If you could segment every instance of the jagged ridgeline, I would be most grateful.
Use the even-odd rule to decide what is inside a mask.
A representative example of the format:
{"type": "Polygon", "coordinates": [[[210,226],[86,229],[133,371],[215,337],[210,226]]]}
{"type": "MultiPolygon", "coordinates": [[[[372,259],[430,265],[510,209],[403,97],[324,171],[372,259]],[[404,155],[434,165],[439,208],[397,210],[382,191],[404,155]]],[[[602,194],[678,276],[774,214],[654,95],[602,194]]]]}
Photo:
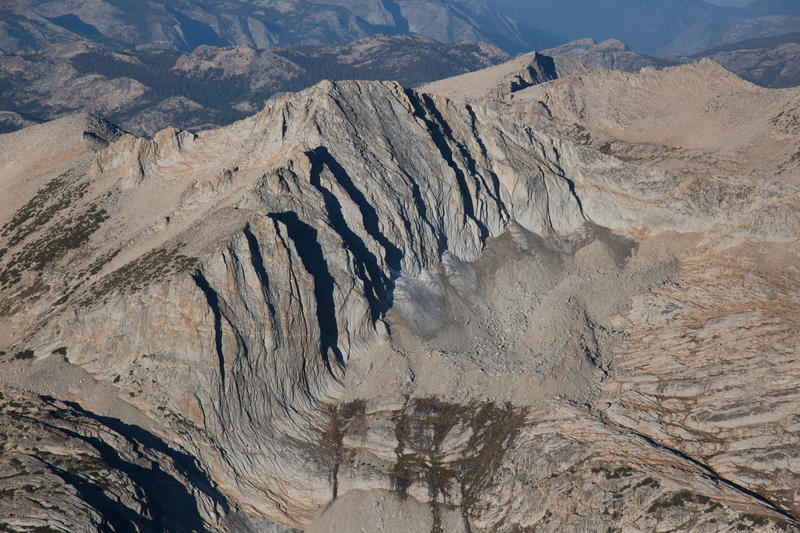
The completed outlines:
{"type": "Polygon", "coordinates": [[[675,233],[704,232],[726,217],[736,196],[727,195],[698,222],[682,216],[697,198],[671,199],[673,209],[652,207],[650,199],[674,189],[673,176],[531,130],[499,102],[466,103],[424,94],[387,82],[323,82],[305,91],[273,98],[260,113],[221,129],[192,133],[168,128],[145,140],[125,133],[90,115],[77,115],[0,136],[2,204],[0,322],[4,395],[0,515],[4,530],[279,531],[289,528],[377,530],[381,522],[410,531],[477,531],[651,529],[670,520],[682,528],[795,527],[789,480],[760,490],[675,444],[670,436],[617,414],[611,400],[623,381],[614,350],[628,339],[629,321],[654,314],[636,307],[648,295],[677,284],[683,269],[673,254],[638,253],[649,228],[675,233]],[[42,160],[17,157],[29,153],[48,153],[42,160]]]}

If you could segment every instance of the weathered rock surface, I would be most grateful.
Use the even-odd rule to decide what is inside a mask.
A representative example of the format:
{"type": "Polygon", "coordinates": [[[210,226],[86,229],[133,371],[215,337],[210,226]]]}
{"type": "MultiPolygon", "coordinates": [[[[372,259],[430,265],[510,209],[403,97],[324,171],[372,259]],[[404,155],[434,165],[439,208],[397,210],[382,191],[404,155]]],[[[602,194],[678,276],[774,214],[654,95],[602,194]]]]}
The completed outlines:
{"type": "Polygon", "coordinates": [[[0,488],[14,493],[3,513],[12,531],[43,525],[66,532],[125,518],[139,530],[170,529],[175,516],[150,497],[169,486],[200,530],[233,531],[275,529],[275,522],[311,530],[489,531],[797,529],[800,510],[796,430],[800,259],[798,92],[758,89],[708,62],[663,71],[587,73],[475,101],[448,100],[446,82],[432,95],[378,82],[330,82],[272,99],[260,113],[224,128],[193,133],[167,128],[150,140],[133,137],[90,115],[78,115],[0,136],[0,284],[0,384],[11,402],[2,412],[23,425],[4,432],[10,475],[0,488]],[[95,496],[107,485],[114,506],[95,496]],[[687,118],[705,109],[703,121],[687,118]]]}

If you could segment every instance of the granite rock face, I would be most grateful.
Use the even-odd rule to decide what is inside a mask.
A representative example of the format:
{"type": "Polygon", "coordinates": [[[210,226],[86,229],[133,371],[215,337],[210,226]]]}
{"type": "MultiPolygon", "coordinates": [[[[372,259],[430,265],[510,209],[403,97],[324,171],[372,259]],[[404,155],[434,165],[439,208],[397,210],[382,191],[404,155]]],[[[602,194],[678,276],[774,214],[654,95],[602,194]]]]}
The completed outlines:
{"type": "MultiPolygon", "coordinates": [[[[589,529],[796,529],[798,460],[795,443],[798,258],[797,167],[743,174],[744,165],[714,179],[604,152],[570,133],[568,106],[543,110],[534,87],[518,90],[511,99],[464,102],[380,82],[323,82],[304,92],[274,97],[260,113],[224,128],[193,133],[167,128],[150,139],[135,138],[90,115],[76,115],[0,137],[0,221],[0,343],[5,415],[20,422],[5,431],[3,488],[11,497],[2,519],[12,531],[43,525],[66,532],[123,523],[143,531],[174,529],[175,512],[152,498],[167,486],[200,531],[260,531],[288,527],[327,530],[490,531],[589,529]],[[25,483],[35,468],[42,484],[25,483]],[[97,494],[113,493],[113,506],[97,494]],[[38,160],[19,154],[48,153],[38,160]]],[[[797,141],[793,95],[768,92],[762,101],[784,107],[769,130],[783,148],[797,141]]],[[[566,84],[574,101],[581,95],[569,77],[537,87],[566,84]]],[[[599,127],[587,119],[585,128],[598,136],[599,127]]]]}

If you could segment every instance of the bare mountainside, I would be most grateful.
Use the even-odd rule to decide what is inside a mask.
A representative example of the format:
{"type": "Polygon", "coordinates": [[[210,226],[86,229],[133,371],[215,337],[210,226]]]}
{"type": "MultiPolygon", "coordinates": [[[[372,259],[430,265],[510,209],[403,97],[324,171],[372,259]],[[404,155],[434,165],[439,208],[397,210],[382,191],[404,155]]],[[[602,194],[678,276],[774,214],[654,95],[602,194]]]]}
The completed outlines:
{"type": "MultiPolygon", "coordinates": [[[[661,71],[587,73],[469,102],[377,82],[324,82],[300,93],[275,97],[258,114],[224,128],[193,133],[167,128],[150,140],[134,137],[91,115],[76,115],[0,136],[0,295],[3,408],[0,517],[10,531],[177,530],[237,531],[280,530],[281,524],[310,531],[731,530],[798,530],[800,458],[797,445],[800,252],[799,91],[760,89],[705,62],[661,71]],[[669,118],[660,130],[643,127],[669,118]]],[[[489,70],[485,87],[498,87],[510,73],[489,70]]]]}
{"type": "Polygon", "coordinates": [[[255,50],[247,47],[223,48],[202,46],[189,54],[149,48],[114,53],[83,42],[51,46],[47,49],[0,56],[0,131],[7,132],[79,111],[95,111],[134,134],[150,136],[164,127],[199,129],[225,125],[253,114],[275,93],[304,89],[324,79],[393,79],[409,86],[486,67],[510,59],[507,53],[486,43],[443,44],[421,36],[389,36],[377,35],[342,45],[255,50]]]}
{"type": "Polygon", "coordinates": [[[618,40],[611,39],[599,43],[591,39],[583,39],[542,51],[545,55],[567,57],[579,60],[589,69],[610,69],[634,72],[646,67],[662,68],[696,61],[702,58],[711,59],[742,78],[765,87],[784,88],[800,85],[800,32],[771,37],[752,39],[733,43],[700,52],[689,57],[677,57],[657,58],[637,53],[618,40]]]}

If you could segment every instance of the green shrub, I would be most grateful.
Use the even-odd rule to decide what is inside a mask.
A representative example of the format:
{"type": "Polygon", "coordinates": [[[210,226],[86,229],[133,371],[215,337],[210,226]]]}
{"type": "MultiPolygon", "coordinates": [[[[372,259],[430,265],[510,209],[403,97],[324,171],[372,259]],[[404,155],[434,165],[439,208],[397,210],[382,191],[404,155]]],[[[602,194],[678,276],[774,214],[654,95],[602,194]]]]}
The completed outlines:
{"type": "Polygon", "coordinates": [[[21,360],[29,360],[34,358],[35,356],[34,351],[30,349],[28,349],[18,352],[14,355],[14,359],[21,360]]]}

